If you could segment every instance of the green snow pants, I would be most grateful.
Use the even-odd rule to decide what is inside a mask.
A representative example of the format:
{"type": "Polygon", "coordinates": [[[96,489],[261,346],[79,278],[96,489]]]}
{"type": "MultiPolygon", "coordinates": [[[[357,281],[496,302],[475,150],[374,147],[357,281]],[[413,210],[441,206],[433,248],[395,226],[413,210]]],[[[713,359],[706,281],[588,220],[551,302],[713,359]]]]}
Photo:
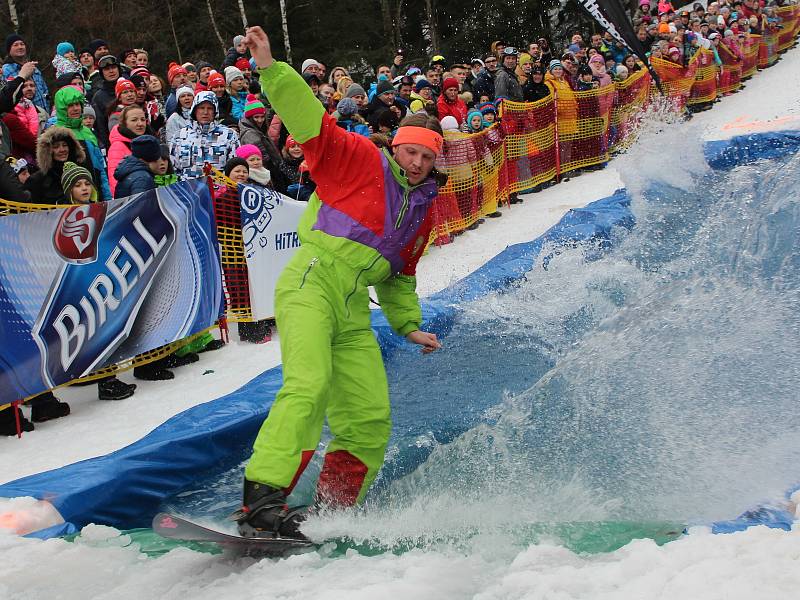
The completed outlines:
{"type": "Polygon", "coordinates": [[[379,347],[371,329],[368,288],[357,281],[359,273],[326,252],[311,245],[304,245],[287,265],[278,280],[275,295],[276,317],[283,363],[283,384],[254,443],[254,451],[245,471],[245,478],[290,492],[318,447],[325,416],[333,437],[328,447],[317,490],[318,501],[331,506],[350,506],[362,500],[383,463],[385,450],[391,430],[391,422],[387,380],[379,347]]]}

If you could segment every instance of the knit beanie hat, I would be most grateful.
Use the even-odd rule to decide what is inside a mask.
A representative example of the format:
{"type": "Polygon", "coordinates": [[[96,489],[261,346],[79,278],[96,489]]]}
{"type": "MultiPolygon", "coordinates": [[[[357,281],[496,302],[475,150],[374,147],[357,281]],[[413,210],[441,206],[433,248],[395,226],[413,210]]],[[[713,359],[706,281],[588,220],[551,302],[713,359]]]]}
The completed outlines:
{"type": "Polygon", "coordinates": [[[204,68],[209,67],[209,68],[213,68],[212,64],[208,62],[204,61],[200,60],[202,61],[197,61],[195,65],[198,73],[204,68]]]}
{"type": "Polygon", "coordinates": [[[264,105],[254,94],[247,94],[244,112],[244,116],[248,118],[259,115],[266,115],[266,110],[264,105]]]}
{"type": "Polygon", "coordinates": [[[115,95],[118,99],[122,93],[126,91],[136,91],[136,86],[130,80],[123,78],[119,78],[115,85],[115,95]]]}
{"type": "Polygon", "coordinates": [[[93,56],[100,47],[104,47],[108,48],[108,44],[105,40],[101,39],[94,39],[89,44],[88,49],[93,56]]]}
{"type": "Polygon", "coordinates": [[[90,117],[96,118],[96,114],[94,108],[90,105],[88,104],[83,107],[83,117],[92,116],[90,117]]]}
{"type": "Polygon", "coordinates": [[[67,161],[64,165],[61,180],[62,189],[66,197],[70,198],[72,187],[81,179],[85,179],[91,183],[94,188],[94,184],[90,172],[82,166],[80,166],[73,162],[67,161]]]}
{"type": "Polygon", "coordinates": [[[194,96],[194,91],[191,87],[187,85],[188,86],[182,86],[176,90],[176,94],[175,98],[179,100],[182,95],[188,94],[192,96],[194,96]]]}
{"type": "Polygon", "coordinates": [[[224,69],[225,77],[226,84],[229,85],[233,81],[239,78],[245,78],[241,70],[234,66],[229,66],[224,69]]]}
{"type": "Polygon", "coordinates": [[[348,98],[352,98],[357,95],[366,96],[366,92],[362,86],[356,83],[352,83],[348,88],[345,97],[348,98]]]}
{"type": "Polygon", "coordinates": [[[256,145],[252,144],[246,144],[239,147],[236,151],[236,155],[240,158],[245,160],[251,156],[256,155],[263,158],[262,152],[260,150],[256,145]]]}
{"type": "Polygon", "coordinates": [[[8,54],[12,45],[18,41],[24,41],[22,37],[16,33],[12,33],[7,36],[5,40],[5,50],[6,54],[8,54]]]}
{"type": "Polygon", "coordinates": [[[311,58],[304,60],[301,67],[301,74],[305,72],[307,68],[311,67],[309,66],[319,65],[318,61],[312,58],[311,58]]]}
{"type": "Polygon", "coordinates": [[[446,115],[441,121],[441,126],[444,131],[458,131],[459,128],[457,119],[451,115],[446,115]]]}
{"type": "Polygon", "coordinates": [[[472,127],[471,123],[474,116],[478,116],[481,117],[481,122],[483,125],[483,114],[478,110],[473,110],[468,113],[466,121],[470,128],[472,127]]]}
{"type": "Polygon", "coordinates": [[[344,98],[338,102],[337,109],[338,113],[343,117],[349,117],[355,115],[358,111],[358,106],[352,98],[344,98]]]}
{"type": "Polygon", "coordinates": [[[381,95],[388,92],[394,92],[395,90],[390,81],[383,79],[378,82],[376,90],[376,95],[381,95]]]}
{"type": "Polygon", "coordinates": [[[234,66],[241,71],[247,70],[251,70],[251,66],[249,61],[245,58],[240,58],[235,62],[234,66]]]}
{"type": "Polygon", "coordinates": [[[182,63],[182,67],[188,71],[186,72],[193,71],[191,72],[196,72],[197,70],[194,64],[190,62],[182,63]]]}
{"type": "Polygon", "coordinates": [[[64,41],[58,44],[56,49],[57,55],[63,56],[69,52],[75,52],[74,46],[69,42],[64,41]]]}
{"type": "Polygon", "coordinates": [[[233,43],[234,47],[238,45],[244,41],[245,37],[241,35],[238,35],[233,38],[233,43]]]}
{"type": "Polygon", "coordinates": [[[454,88],[459,88],[458,80],[452,77],[448,77],[450,78],[445,79],[442,85],[442,91],[446,91],[447,89],[454,88]]]}
{"type": "Polygon", "coordinates": [[[79,78],[83,81],[83,77],[81,73],[77,71],[70,71],[63,74],[56,78],[55,82],[58,89],[71,85],[74,79],[79,78]]]}
{"type": "Polygon", "coordinates": [[[563,68],[561,61],[557,59],[552,59],[554,60],[551,60],[548,66],[548,70],[552,73],[553,69],[558,68],[558,67],[563,68]]]}
{"type": "Polygon", "coordinates": [[[221,86],[225,86],[225,80],[224,76],[220,73],[212,70],[209,74],[207,81],[207,87],[209,88],[221,86]]]}
{"type": "Polygon", "coordinates": [[[492,102],[486,102],[481,104],[477,107],[483,115],[490,113],[497,114],[497,110],[495,106],[492,102]]]}
{"type": "Polygon", "coordinates": [[[187,74],[186,69],[180,65],[174,62],[170,62],[168,67],[167,76],[170,86],[175,77],[181,74],[187,74]]]}
{"type": "Polygon", "coordinates": [[[141,76],[145,81],[149,81],[151,74],[148,68],[143,66],[139,66],[134,68],[130,70],[131,77],[136,76],[141,76]]]}
{"type": "Polygon", "coordinates": [[[241,158],[237,156],[228,160],[224,167],[224,172],[226,176],[230,176],[233,169],[238,166],[243,166],[247,168],[249,173],[249,166],[245,159],[241,158]]]}
{"type": "Polygon", "coordinates": [[[432,87],[430,83],[425,79],[421,79],[416,83],[415,88],[415,90],[418,94],[422,89],[426,88],[430,88],[432,87]]]}
{"type": "Polygon", "coordinates": [[[161,156],[160,142],[157,138],[151,135],[141,135],[131,140],[131,151],[134,156],[146,162],[153,162],[159,159],[161,156]]]}

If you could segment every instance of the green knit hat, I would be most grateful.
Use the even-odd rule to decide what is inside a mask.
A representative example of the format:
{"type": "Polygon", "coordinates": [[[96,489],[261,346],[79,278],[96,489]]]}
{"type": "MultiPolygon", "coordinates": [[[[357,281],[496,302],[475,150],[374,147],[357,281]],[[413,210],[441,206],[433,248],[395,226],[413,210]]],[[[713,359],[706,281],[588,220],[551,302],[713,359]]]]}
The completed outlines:
{"type": "Polygon", "coordinates": [[[254,94],[248,94],[246,100],[244,112],[245,117],[250,118],[257,115],[266,115],[266,110],[264,105],[254,94]]]}
{"type": "Polygon", "coordinates": [[[92,177],[89,171],[83,167],[71,161],[67,161],[64,165],[61,180],[62,188],[67,200],[72,201],[71,191],[74,185],[81,179],[86,179],[92,186],[92,193],[90,201],[95,202],[98,200],[97,193],[92,177]]]}

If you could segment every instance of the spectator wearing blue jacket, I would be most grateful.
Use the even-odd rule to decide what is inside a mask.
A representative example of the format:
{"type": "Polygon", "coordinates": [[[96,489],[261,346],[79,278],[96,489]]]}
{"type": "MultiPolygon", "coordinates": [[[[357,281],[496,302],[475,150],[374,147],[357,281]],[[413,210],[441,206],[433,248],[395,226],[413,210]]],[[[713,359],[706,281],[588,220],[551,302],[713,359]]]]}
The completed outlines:
{"type": "Polygon", "coordinates": [[[161,156],[161,149],[159,140],[151,135],[141,135],[131,140],[131,150],[132,154],[125,157],[115,170],[114,175],[117,181],[115,192],[115,198],[122,198],[157,188],[155,181],[155,171],[161,156]]]}
{"type": "MultiPolygon", "coordinates": [[[[3,79],[6,80],[16,78],[19,74],[22,65],[29,61],[27,46],[22,37],[15,33],[6,36],[5,44],[6,58],[3,64],[3,79]]],[[[31,78],[36,82],[36,92],[33,98],[33,103],[49,114],[50,110],[49,91],[45,81],[40,70],[36,68],[31,78]]]]}
{"type": "Polygon", "coordinates": [[[248,84],[242,71],[235,66],[229,66],[224,69],[226,82],[232,103],[231,112],[231,116],[236,123],[243,117],[247,104],[248,88],[248,84]]]}

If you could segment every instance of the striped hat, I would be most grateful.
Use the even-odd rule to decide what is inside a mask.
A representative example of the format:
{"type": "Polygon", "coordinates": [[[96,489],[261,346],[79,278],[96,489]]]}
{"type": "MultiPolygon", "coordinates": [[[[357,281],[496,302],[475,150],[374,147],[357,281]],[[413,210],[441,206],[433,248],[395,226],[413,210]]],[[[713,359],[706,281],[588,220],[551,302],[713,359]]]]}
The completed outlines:
{"type": "Polygon", "coordinates": [[[68,160],[64,165],[61,180],[62,188],[66,197],[71,200],[71,191],[74,185],[81,179],[85,179],[91,183],[94,190],[92,196],[92,201],[97,201],[97,196],[96,189],[94,189],[94,185],[92,177],[88,170],[81,166],[68,160]]]}
{"type": "Polygon", "coordinates": [[[246,100],[244,112],[245,117],[250,118],[254,116],[267,114],[264,104],[253,94],[248,94],[246,100]]]}

